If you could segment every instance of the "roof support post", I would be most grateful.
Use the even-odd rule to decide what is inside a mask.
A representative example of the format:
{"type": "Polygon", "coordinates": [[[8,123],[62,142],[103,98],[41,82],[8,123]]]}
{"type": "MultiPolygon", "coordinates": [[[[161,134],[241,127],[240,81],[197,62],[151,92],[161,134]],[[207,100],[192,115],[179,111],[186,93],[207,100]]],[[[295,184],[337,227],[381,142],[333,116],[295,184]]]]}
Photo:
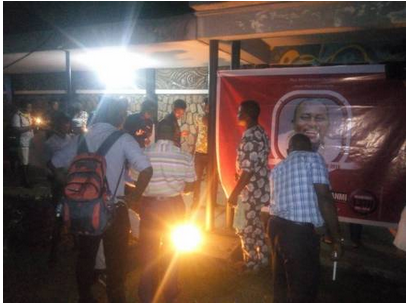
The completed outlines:
{"type": "Polygon", "coordinates": [[[240,58],[241,42],[239,41],[232,41],[232,50],[231,67],[229,67],[233,70],[235,69],[239,69],[240,67],[240,58]]]}
{"type": "Polygon", "coordinates": [[[12,104],[13,103],[13,99],[14,93],[12,79],[12,75],[3,74],[3,86],[5,93],[6,101],[8,104],[12,104]]]}
{"type": "Polygon", "coordinates": [[[72,72],[70,56],[70,51],[66,50],[65,51],[65,55],[66,67],[65,71],[66,79],[66,90],[67,104],[64,106],[67,107],[72,101],[72,72]]]}
{"type": "MultiPolygon", "coordinates": [[[[239,41],[232,41],[232,52],[231,56],[232,56],[231,60],[231,64],[230,69],[232,70],[241,68],[240,67],[240,58],[241,42],[239,41]]],[[[226,228],[230,228],[231,229],[233,228],[234,210],[235,209],[231,208],[227,203],[226,206],[226,228]]]]}
{"type": "Polygon", "coordinates": [[[158,102],[156,94],[156,72],[154,68],[150,68],[145,70],[146,90],[146,97],[148,100],[153,101],[156,105],[156,112],[152,114],[154,115],[154,116],[153,120],[156,122],[158,118],[158,102]]]}
{"type": "Polygon", "coordinates": [[[210,40],[209,47],[210,45],[209,64],[209,112],[208,135],[208,195],[208,200],[206,206],[206,230],[211,232],[214,228],[214,221],[215,209],[217,201],[217,187],[218,183],[216,153],[216,104],[217,82],[218,56],[219,46],[219,40],[210,40]]]}

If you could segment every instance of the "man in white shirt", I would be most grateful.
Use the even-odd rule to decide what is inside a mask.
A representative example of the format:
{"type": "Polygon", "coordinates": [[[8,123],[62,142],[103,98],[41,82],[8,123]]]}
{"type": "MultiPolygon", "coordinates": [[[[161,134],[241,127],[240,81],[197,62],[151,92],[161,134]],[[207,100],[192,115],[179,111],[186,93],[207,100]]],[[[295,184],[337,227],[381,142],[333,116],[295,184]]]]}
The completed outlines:
{"type": "MultiPolygon", "coordinates": [[[[117,188],[115,201],[116,205],[115,216],[111,224],[102,236],[78,236],[78,243],[79,252],[76,271],[79,296],[79,302],[95,302],[91,292],[91,286],[93,282],[93,273],[97,251],[102,239],[106,261],[107,286],[106,287],[109,302],[126,302],[125,291],[125,281],[128,239],[130,229],[127,206],[119,198],[124,196],[124,180],[123,169],[126,161],[133,170],[140,172],[136,185],[133,204],[139,199],[147,186],[152,174],[152,168],[148,159],[132,136],[124,133],[113,145],[105,155],[106,165],[106,176],[109,187],[112,192],[117,188]]],[[[127,115],[127,100],[121,99],[105,98],[101,102],[94,118],[94,122],[84,136],[89,152],[95,152],[109,135],[121,128],[127,115]]],[[[77,153],[78,147],[78,141],[73,140],[68,146],[56,153],[52,159],[52,164],[55,168],[68,167],[77,153]]]]}
{"type": "Polygon", "coordinates": [[[32,105],[28,102],[21,103],[18,111],[13,117],[12,121],[12,125],[14,129],[19,136],[19,146],[18,151],[19,155],[20,163],[22,167],[22,181],[24,188],[29,186],[28,174],[29,156],[29,149],[31,141],[34,136],[32,119],[30,114],[32,110],[32,105]]]}

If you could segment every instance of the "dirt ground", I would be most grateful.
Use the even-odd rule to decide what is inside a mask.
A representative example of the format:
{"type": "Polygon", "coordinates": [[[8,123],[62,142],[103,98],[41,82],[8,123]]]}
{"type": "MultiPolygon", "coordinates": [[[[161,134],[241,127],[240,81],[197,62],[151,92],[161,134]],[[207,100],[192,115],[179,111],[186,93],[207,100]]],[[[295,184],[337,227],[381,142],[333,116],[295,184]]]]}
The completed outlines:
{"type": "MultiPolygon", "coordinates": [[[[20,202],[14,201],[9,203],[25,206],[19,225],[10,223],[10,219],[4,219],[9,228],[4,236],[5,244],[3,266],[3,302],[23,303],[28,302],[77,302],[74,268],[76,252],[71,238],[66,233],[59,248],[58,262],[51,268],[47,262],[50,246],[49,234],[52,221],[48,220],[49,212],[47,200],[28,201],[20,202]]],[[[406,297],[405,264],[405,255],[392,248],[388,241],[382,239],[374,241],[377,230],[364,232],[365,247],[354,250],[349,248],[338,270],[338,279],[334,283],[331,279],[332,265],[328,258],[328,246],[322,244],[322,275],[318,302],[405,302],[406,297]]],[[[267,269],[257,274],[238,274],[226,259],[216,258],[203,254],[193,254],[180,257],[181,268],[180,281],[181,292],[178,302],[270,302],[273,291],[271,287],[271,271],[267,269]]],[[[137,243],[133,241],[131,245],[129,271],[127,280],[128,302],[138,302],[137,287],[140,274],[140,268],[137,261],[137,243]]],[[[95,281],[94,292],[100,302],[107,302],[103,285],[95,281]]],[[[12,212],[5,212],[6,216],[17,218],[12,212]]]]}
{"type": "MultiPolygon", "coordinates": [[[[3,221],[3,301],[14,303],[37,302],[76,302],[78,298],[75,280],[75,268],[76,252],[70,235],[65,233],[59,247],[58,262],[51,267],[47,262],[50,248],[50,238],[53,222],[53,209],[49,199],[49,191],[44,180],[31,189],[23,189],[6,181],[4,188],[3,221]]],[[[354,250],[349,242],[349,235],[344,234],[347,240],[345,256],[338,265],[337,281],[332,281],[332,263],[329,259],[329,246],[321,243],[321,251],[322,276],[319,291],[318,302],[399,302],[406,303],[406,266],[405,253],[397,250],[392,244],[392,238],[389,232],[383,228],[365,226],[362,239],[363,246],[354,250]]],[[[251,303],[270,302],[273,291],[271,285],[271,270],[267,269],[257,274],[238,274],[231,264],[239,258],[229,254],[214,256],[206,252],[182,256],[180,260],[181,271],[179,281],[181,291],[178,302],[247,302],[251,303]]],[[[140,273],[140,266],[137,260],[137,242],[132,240],[130,250],[127,282],[128,302],[138,302],[137,289],[140,273]]],[[[107,302],[104,286],[96,281],[94,287],[94,292],[99,302],[107,302]]],[[[347,227],[344,223],[341,228],[346,232],[347,227]]],[[[229,243],[238,242],[235,238],[229,243]]]]}

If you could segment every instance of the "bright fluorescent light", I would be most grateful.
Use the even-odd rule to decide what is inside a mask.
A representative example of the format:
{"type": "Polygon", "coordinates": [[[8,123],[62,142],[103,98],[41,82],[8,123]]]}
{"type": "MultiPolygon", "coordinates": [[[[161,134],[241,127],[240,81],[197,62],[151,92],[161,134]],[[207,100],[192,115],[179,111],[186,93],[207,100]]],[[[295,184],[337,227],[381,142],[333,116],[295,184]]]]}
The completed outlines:
{"type": "Polygon", "coordinates": [[[153,63],[149,58],[135,53],[130,52],[124,48],[111,48],[107,49],[103,49],[94,51],[89,51],[83,56],[82,61],[86,63],[93,70],[98,74],[98,76],[108,89],[121,88],[129,88],[135,86],[136,78],[136,71],[139,69],[145,68],[152,65],[153,63]]]}

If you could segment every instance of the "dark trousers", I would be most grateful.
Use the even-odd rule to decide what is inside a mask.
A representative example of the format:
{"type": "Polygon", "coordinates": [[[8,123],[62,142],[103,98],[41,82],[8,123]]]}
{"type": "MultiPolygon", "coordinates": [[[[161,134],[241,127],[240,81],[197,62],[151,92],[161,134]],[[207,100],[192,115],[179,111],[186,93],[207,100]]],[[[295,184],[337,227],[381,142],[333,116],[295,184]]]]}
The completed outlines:
{"type": "Polygon", "coordinates": [[[320,274],[319,253],[319,239],[316,234],[312,225],[306,226],[296,224],[293,222],[276,217],[271,216],[269,220],[268,230],[272,249],[273,291],[273,302],[314,302],[316,299],[318,288],[320,274]]]}
{"type": "Polygon", "coordinates": [[[363,229],[363,225],[359,224],[350,223],[349,225],[350,237],[351,241],[353,242],[354,246],[359,246],[361,243],[363,229]]]}
{"type": "Polygon", "coordinates": [[[156,302],[162,297],[168,302],[173,302],[178,294],[178,268],[177,257],[169,239],[171,228],[184,220],[185,210],[184,203],[180,195],[175,197],[169,198],[159,200],[155,198],[143,197],[141,202],[140,223],[140,262],[143,268],[138,290],[139,296],[141,302],[156,302]]]}
{"type": "Polygon", "coordinates": [[[105,255],[107,280],[106,285],[107,295],[110,302],[114,302],[121,303],[126,302],[125,291],[125,283],[127,260],[128,239],[130,227],[127,206],[121,205],[116,208],[115,217],[111,225],[102,236],[79,236],[78,241],[79,253],[77,261],[77,267],[76,272],[79,296],[79,302],[94,302],[91,292],[91,287],[93,283],[95,260],[101,239],[103,239],[104,253],[105,255]]]}
{"type": "MultiPolygon", "coordinates": [[[[57,215],[54,219],[52,235],[50,253],[49,258],[49,262],[52,263],[56,262],[58,255],[58,246],[60,242],[62,230],[63,230],[63,221],[61,216],[57,215]]],[[[51,187],[52,200],[52,204],[56,211],[58,207],[59,202],[60,203],[63,196],[64,187],[61,183],[57,182],[54,177],[49,177],[48,179],[50,183],[51,187]]]]}

